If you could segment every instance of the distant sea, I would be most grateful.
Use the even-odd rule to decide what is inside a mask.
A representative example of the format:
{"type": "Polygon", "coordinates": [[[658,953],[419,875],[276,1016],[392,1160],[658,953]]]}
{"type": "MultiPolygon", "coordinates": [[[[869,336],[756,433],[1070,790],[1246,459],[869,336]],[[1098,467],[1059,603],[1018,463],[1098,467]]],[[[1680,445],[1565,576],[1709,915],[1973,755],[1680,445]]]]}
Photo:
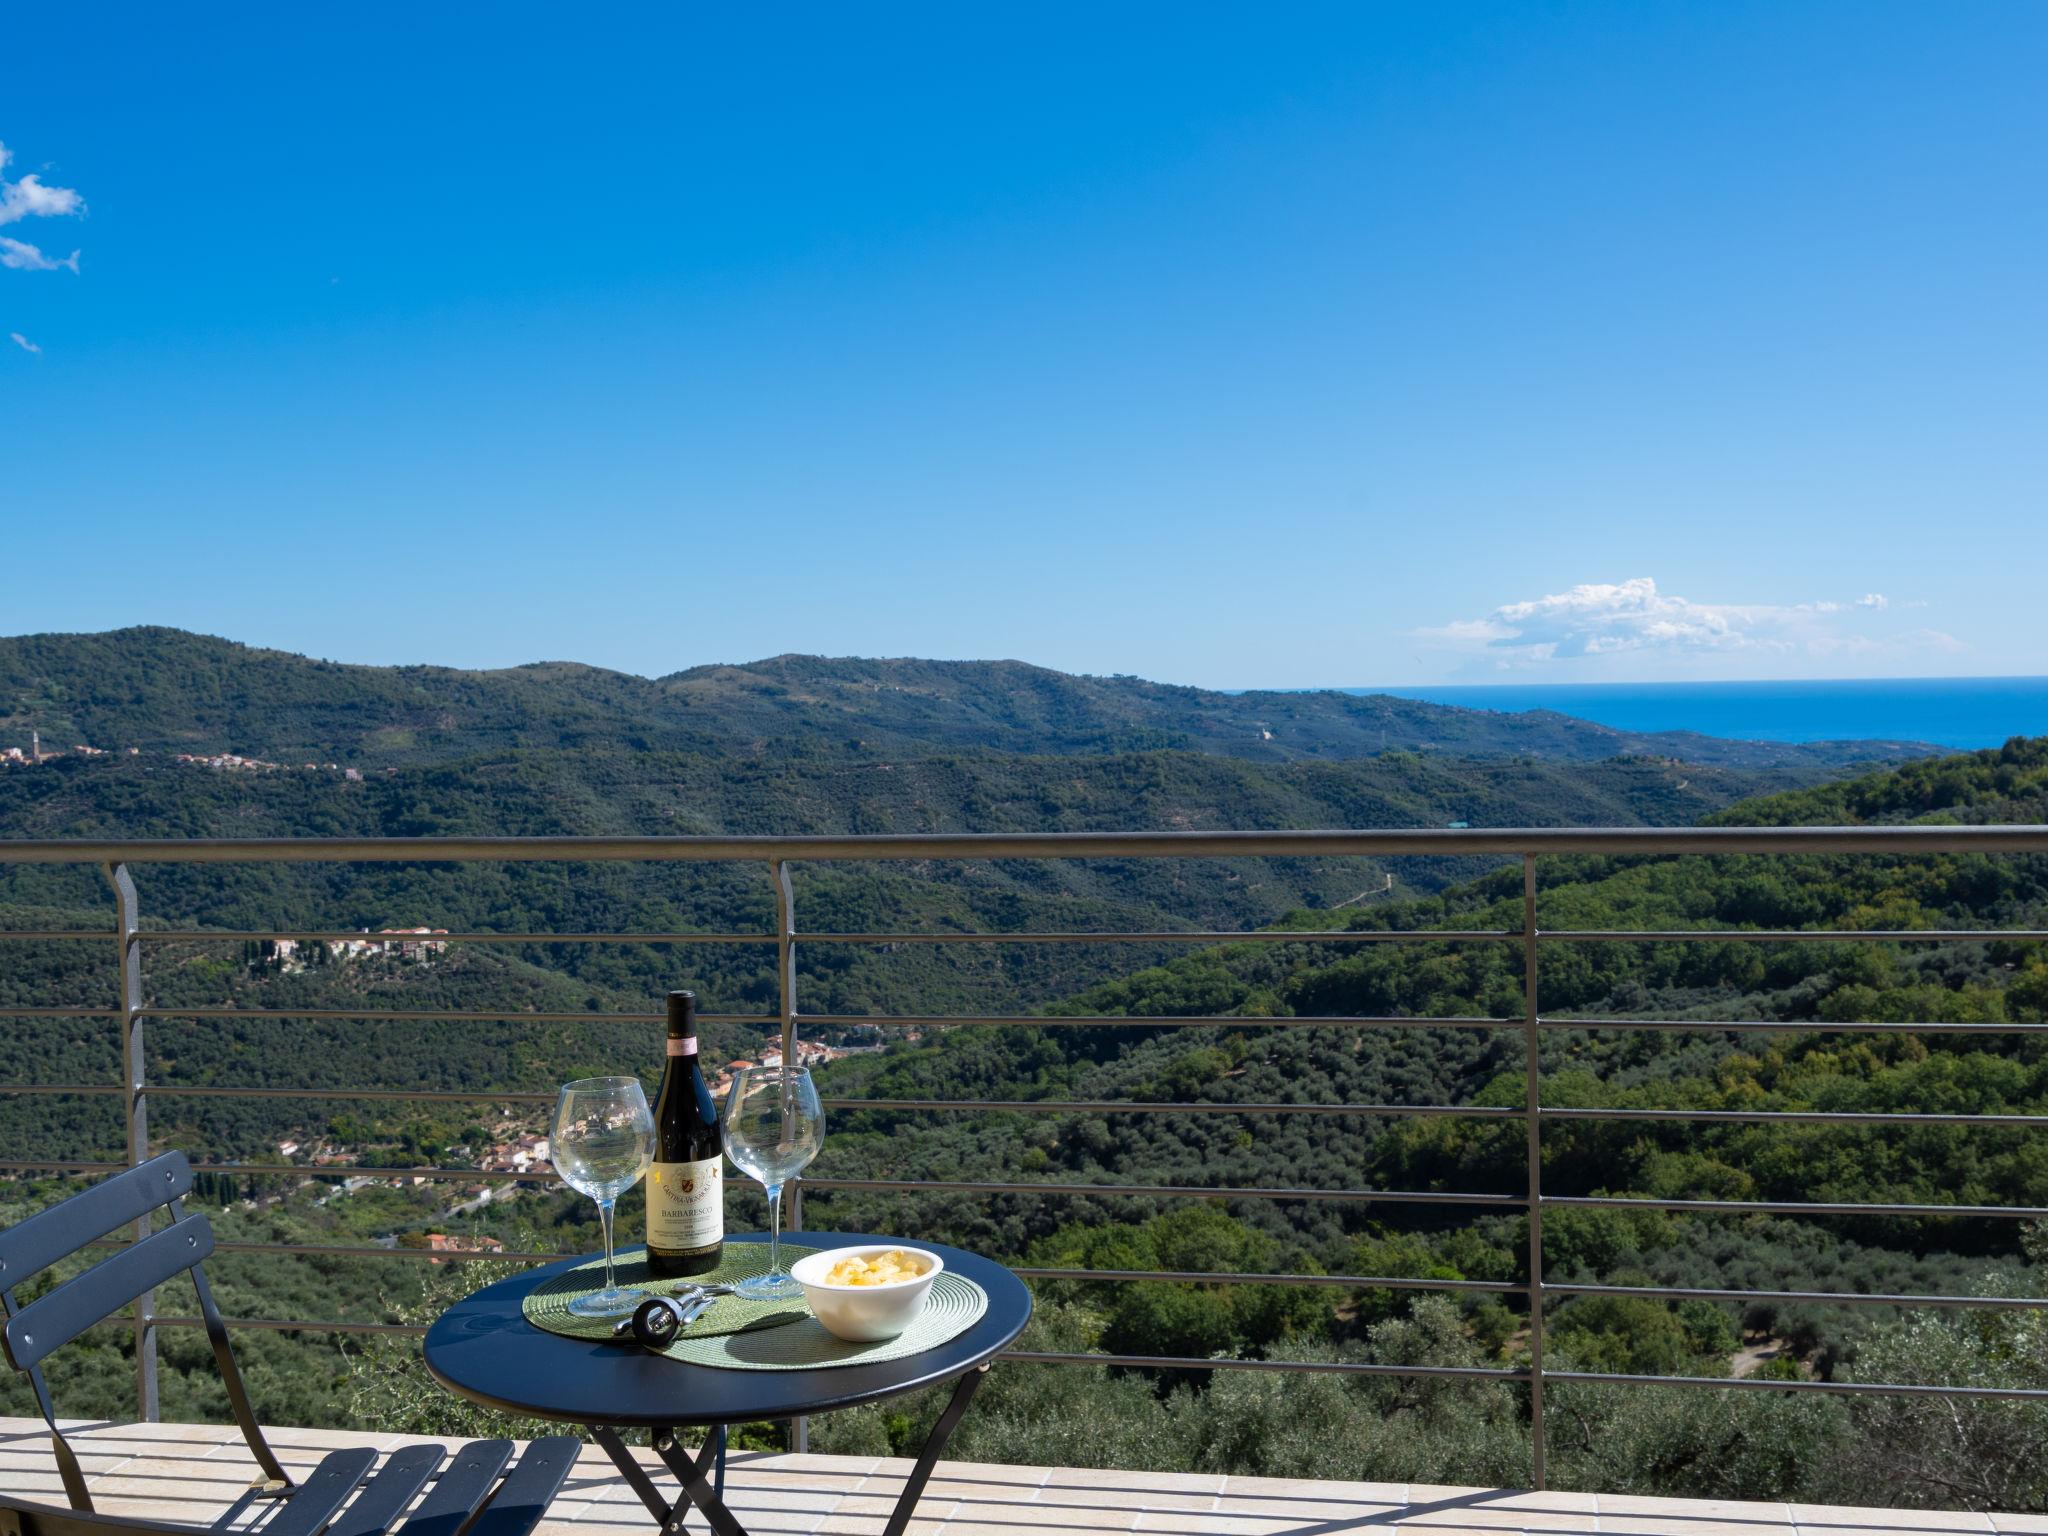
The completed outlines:
{"type": "Polygon", "coordinates": [[[1963,749],[1997,746],[2012,736],[2048,734],[2048,677],[1708,683],[1471,685],[1340,689],[1353,694],[1381,693],[1461,707],[1508,712],[1546,709],[1638,732],[1687,730],[1717,737],[1792,742],[1856,739],[1910,740],[1963,749]]]}

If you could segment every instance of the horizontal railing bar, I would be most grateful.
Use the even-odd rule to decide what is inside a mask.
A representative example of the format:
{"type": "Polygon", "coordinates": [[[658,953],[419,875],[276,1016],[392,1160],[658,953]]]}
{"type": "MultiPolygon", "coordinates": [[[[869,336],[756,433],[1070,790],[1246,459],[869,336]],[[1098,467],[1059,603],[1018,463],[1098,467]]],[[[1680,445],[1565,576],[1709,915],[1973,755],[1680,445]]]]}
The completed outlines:
{"type": "Polygon", "coordinates": [[[1268,1274],[1248,1272],[1200,1272],[1148,1270],[1080,1270],[1042,1267],[1011,1266],[1012,1272],[1023,1278],[1053,1281],[1116,1282],[1148,1281],[1213,1284],[1282,1284],[1327,1287],[1468,1291],[1525,1294],[1528,1286],[1516,1282],[1343,1275],[1268,1274]]]}
{"type": "MultiPolygon", "coordinates": [[[[546,1262],[590,1257],[586,1254],[560,1253],[509,1252],[477,1249],[428,1249],[401,1246],[241,1242],[215,1241],[216,1253],[274,1253],[297,1257],[372,1258],[402,1258],[457,1261],[546,1262]]],[[[117,1250],[129,1245],[124,1241],[101,1239],[84,1246],[99,1249],[117,1250]]]]}
{"type": "Polygon", "coordinates": [[[29,1083],[0,1083],[0,1094],[92,1095],[97,1094],[121,1095],[131,1091],[119,1084],[51,1084],[29,1083]]]}
{"type": "Polygon", "coordinates": [[[1349,942],[1366,943],[1483,940],[1519,940],[1519,932],[1488,929],[1450,929],[1446,930],[1215,930],[1010,932],[936,932],[914,933],[800,932],[794,936],[799,942],[868,945],[901,944],[1075,944],[1098,943],[1236,943],[1349,942]]]}
{"type": "MultiPolygon", "coordinates": [[[[1298,1361],[1005,1350],[995,1358],[1016,1362],[1074,1366],[1193,1370],[1229,1370],[1529,1381],[1531,1373],[1523,1369],[1405,1365],[1344,1361],[1298,1361]]],[[[1934,1386],[1911,1384],[1637,1375],[1547,1370],[1544,1379],[1585,1384],[1670,1386],[2020,1400],[2048,1399],[2048,1390],[1934,1386]]],[[[428,1331],[424,1325],[360,1323],[325,1320],[234,1318],[223,1319],[230,1329],[422,1336],[428,1331]]],[[[159,1316],[154,1326],[179,1328],[204,1327],[204,1319],[186,1316],[159,1316]]]]}
{"type": "MultiPolygon", "coordinates": [[[[1103,1196],[1142,1196],[1174,1198],[1305,1200],[1349,1200],[1370,1203],[1414,1203],[1519,1208],[1529,1204],[1526,1196],[1449,1192],[1292,1188],[1143,1185],[1084,1185],[805,1177],[806,1190],[1103,1196]]],[[[1543,1196],[1543,1206],[1661,1210],[1705,1213],[2045,1219],[2048,1208],[1954,1205],[1683,1200],[1590,1196],[1543,1196]]],[[[456,1181],[560,1182],[559,1175],[549,1172],[348,1165],[235,1164],[195,1164],[195,1171],[246,1175],[321,1178],[414,1178],[456,1181]]],[[[48,1160],[29,1162],[0,1162],[0,1169],[106,1171],[126,1169],[126,1163],[48,1160]]]]}
{"type": "Polygon", "coordinates": [[[552,1171],[476,1170],[435,1167],[381,1167],[357,1164],[334,1164],[323,1166],[290,1164],[224,1163],[193,1163],[194,1172],[268,1177],[404,1179],[416,1178],[435,1181],[560,1182],[560,1176],[552,1171]]]}
{"type": "MultiPolygon", "coordinates": [[[[222,1319],[227,1327],[268,1331],[309,1331],[313,1332],[423,1336],[428,1330],[424,1325],[354,1323],[328,1320],[299,1320],[232,1317],[222,1319]]],[[[204,1318],[185,1316],[159,1316],[153,1320],[156,1327],[205,1327],[204,1318]]]]}
{"type": "MultiPolygon", "coordinates": [[[[1004,1350],[996,1358],[1014,1362],[1155,1369],[1232,1370],[1479,1379],[1526,1381],[1531,1377],[1527,1370],[1507,1368],[1400,1365],[1345,1361],[1302,1361],[1107,1354],[1017,1350],[1004,1350]]],[[[1547,1380],[1557,1373],[1545,1372],[1547,1380]]]]}
{"type": "Polygon", "coordinates": [[[1625,1197],[1545,1195],[1540,1202],[1545,1206],[1656,1210],[1699,1213],[2001,1218],[2030,1220],[2048,1218],[2048,1207],[2013,1207],[1957,1205],[1784,1202],[1717,1200],[1679,1200],[1625,1197]]]}
{"type": "Polygon", "coordinates": [[[1538,940],[1572,942],[1695,942],[1730,940],[1756,942],[1829,941],[1938,942],[1988,942],[1998,940],[2048,940],[2048,929],[1896,929],[1874,930],[1832,929],[1564,930],[1538,929],[1538,940]]]}
{"type": "Polygon", "coordinates": [[[1648,855],[1791,853],[1904,855],[1925,852],[2048,853],[2048,824],[1986,826],[1582,828],[1427,829],[936,834],[809,836],[472,837],[56,840],[0,840],[0,863],[168,863],[580,861],[824,862],[1097,858],[1434,856],[1610,853],[1648,855]]]}
{"type": "Polygon", "coordinates": [[[230,1242],[218,1241],[215,1246],[217,1252],[238,1253],[274,1252],[307,1257],[393,1257],[434,1260],[539,1263],[589,1257],[585,1254],[459,1249],[440,1250],[394,1246],[230,1242]]]}
{"type": "Polygon", "coordinates": [[[1545,1369],[1544,1381],[1587,1384],[1638,1385],[1759,1390],[1784,1390],[1829,1393],[2031,1400],[2048,1398],[2048,1389],[1990,1388],[1887,1383],[1840,1382],[1804,1379],[1793,1380],[1728,1377],[1651,1376],[1545,1369]]]}
{"type": "MultiPolygon", "coordinates": [[[[198,929],[194,930],[142,930],[135,935],[138,942],[258,942],[284,940],[296,942],[459,943],[501,943],[524,944],[561,943],[660,944],[773,944],[778,941],[773,933],[531,933],[475,931],[418,933],[342,930],[283,931],[198,929]]],[[[91,937],[113,938],[111,933],[91,937]]]]}
{"type": "Polygon", "coordinates": [[[1652,1020],[1629,1018],[1576,1018],[1544,1016],[1538,1023],[1543,1030],[1595,1029],[1624,1029],[1693,1032],[1784,1032],[1955,1035],[1994,1034],[2027,1034],[2048,1032],[2048,1023],[1858,1022],[1842,1022],[1817,1020],[1789,1021],[1652,1020]]]}
{"type": "Polygon", "coordinates": [[[131,1165],[126,1162],[79,1159],[47,1159],[43,1160],[0,1160],[0,1171],[17,1172],[72,1172],[89,1173],[126,1171],[131,1165]]]}
{"type": "MultiPolygon", "coordinates": [[[[1318,1275],[1287,1273],[1067,1269],[1054,1267],[1011,1266],[1012,1272],[1024,1279],[1100,1283],[1160,1282],[1206,1284],[1270,1284],[1352,1289],[1376,1288],[1524,1294],[1528,1288],[1519,1282],[1349,1275],[1318,1275]]],[[[532,1263],[551,1262],[590,1257],[579,1253],[414,1248],[403,1246],[236,1242],[216,1242],[218,1252],[275,1253],[296,1257],[379,1258],[532,1263]]],[[[127,1244],[103,1239],[88,1246],[115,1249],[127,1244]]]]}
{"type": "Polygon", "coordinates": [[[1994,1297],[1903,1294],[1733,1290],[1708,1288],[1545,1283],[1541,1290],[1546,1297],[1579,1295],[1663,1299],[1700,1299],[1714,1301],[1766,1301],[1793,1304],[1836,1304],[1879,1305],[1906,1308],[2048,1309],[2048,1298],[1994,1297]]]}
{"type": "MultiPolygon", "coordinates": [[[[860,945],[1223,943],[1400,943],[1520,940],[1520,931],[1503,929],[1359,930],[1265,930],[1036,931],[1030,932],[802,932],[795,936],[803,942],[860,945]]],[[[546,944],[559,943],[739,945],[777,943],[775,934],[754,932],[539,932],[441,931],[425,934],[359,930],[263,930],[169,929],[138,931],[136,942],[394,942],[546,944]]],[[[1538,940],[1564,942],[1703,942],[1727,940],[1750,942],[1941,942],[2048,941],[2048,929],[1802,929],[1584,930],[1538,929],[1538,940]]],[[[95,942],[118,937],[113,930],[0,930],[0,941],[95,942]]]]}
{"type": "MultiPolygon", "coordinates": [[[[254,1008],[215,1006],[183,1007],[152,1006],[137,1011],[143,1018],[186,1019],[319,1019],[364,1021],[660,1024],[666,1021],[664,1013],[535,1012],[512,1009],[497,1011],[289,1008],[254,1008]]],[[[695,1017],[701,1022],[773,1026],[778,1021],[774,1015],[698,1013],[695,1017]]],[[[116,1010],[106,1010],[111,1016],[119,1016],[116,1010]]]]}
{"type": "MultiPolygon", "coordinates": [[[[1472,1016],[1234,1015],[802,1015],[797,1022],[815,1027],[1060,1026],[1101,1027],[1384,1027],[1507,1029],[1523,1028],[1521,1021],[1472,1016]]],[[[1689,1032],[1789,1032],[1952,1035],[2048,1033],[2048,1023],[1984,1022],[1891,1022],[1671,1020],[1545,1017],[1538,1023],[1546,1030],[1632,1029],[1689,1032]]],[[[142,1010],[144,1017],[336,1018],[495,1021],[660,1023],[665,1015],[647,1014],[446,1012],[205,1007],[184,1008],[154,1007],[142,1010]]],[[[64,1017],[119,1018],[120,1010],[109,1007],[0,1007],[0,1017],[64,1017]]],[[[774,1024],[774,1015],[698,1014],[703,1022],[774,1024]]]]}
{"type": "MultiPolygon", "coordinates": [[[[1020,1278],[1058,1282],[1115,1283],[1149,1282],[1246,1285],[1273,1284],[1348,1289],[1398,1289],[1523,1294],[1529,1287],[1519,1282],[1398,1276],[1322,1275],[1287,1273],[1077,1269],[1056,1267],[1011,1266],[1020,1278]]],[[[1611,1285],[1545,1282],[1543,1296],[1606,1296],[1670,1300],[1693,1299],[1727,1302],[1765,1301],[1788,1304],[1855,1304],[1901,1308],[2048,1309],[2048,1297],[1966,1296],[1611,1285]]],[[[219,1252],[283,1254],[298,1257],[381,1258],[519,1263],[554,1262],[588,1257],[584,1253],[420,1248],[403,1246],[272,1243],[221,1241],[215,1244],[219,1252]]],[[[107,1248],[125,1247],[125,1243],[103,1240],[88,1246],[107,1248]]]]}
{"type": "MultiPolygon", "coordinates": [[[[1525,1112],[1518,1107],[1312,1103],[1253,1103],[1037,1100],[1033,1101],[830,1098],[823,1099],[825,1108],[846,1111],[1013,1111],[1044,1113],[1181,1113],[1268,1116],[1284,1115],[1437,1116],[1488,1118],[1521,1118],[1525,1112]]],[[[147,1089],[151,1097],[289,1098],[354,1099],[386,1101],[556,1103],[558,1095],[552,1092],[441,1090],[392,1090],[346,1087],[276,1087],[152,1084],[147,1089]]],[[[120,1084],[64,1085],[0,1083],[0,1094],[123,1094],[129,1091],[120,1084]]]]}
{"type": "Polygon", "coordinates": [[[818,1027],[846,1028],[868,1026],[896,1028],[1012,1026],[1049,1027],[1243,1027],[1266,1028],[1335,1027],[1386,1027],[1520,1029],[1522,1021],[1466,1016],[1445,1017],[1320,1015],[1308,1016],[1172,1015],[835,1015],[798,1014],[797,1024],[818,1027]]]}
{"type": "Polygon", "coordinates": [[[828,1098],[823,1101],[826,1108],[850,1111],[945,1111],[949,1110],[1016,1111],[1031,1113],[1182,1113],[1269,1116],[1277,1115],[1446,1116],[1484,1118],[1523,1118],[1525,1111],[1518,1107],[1315,1103],[1311,1104],[1125,1101],[1077,1101],[1043,1100],[1024,1101],[828,1098]]]}
{"type": "Polygon", "coordinates": [[[1329,1200],[1394,1203],[1423,1203],[1518,1208],[1528,1205],[1525,1196],[1436,1192],[1290,1188],[1147,1185],[1087,1185],[826,1178],[805,1177],[801,1183],[806,1192],[836,1190],[1086,1196],[1135,1196],[1224,1199],[1329,1200]]]}
{"type": "MultiPolygon", "coordinates": [[[[1253,1116],[1342,1115],[1401,1117],[1523,1118],[1526,1110],[1512,1106],[1117,1101],[880,1099],[827,1097],[824,1106],[839,1111],[939,1112],[970,1111],[1045,1113],[1180,1113],[1253,1116]]],[[[1538,1116],[1550,1120],[1912,1125],[2048,1127],[2048,1116],[2031,1115],[1633,1109],[1543,1107],[1538,1116]]],[[[554,1103],[559,1095],[541,1091],[441,1090],[394,1090],[312,1086],[285,1088],[151,1083],[147,1090],[152,1097],[286,1098],[353,1099],[376,1101],[554,1103]]],[[[0,1083],[0,1094],[121,1095],[130,1091],[120,1084],[74,1084],[0,1083]]]]}
{"type": "Polygon", "coordinates": [[[184,1086],[149,1083],[147,1092],[150,1097],[177,1097],[357,1099],[387,1101],[525,1103],[556,1104],[559,1093],[547,1092],[409,1090],[301,1087],[293,1088],[264,1088],[233,1086],[184,1086]]]}
{"type": "Polygon", "coordinates": [[[1866,1125],[2048,1126],[2048,1116],[2017,1114],[1961,1114],[1880,1112],[1766,1111],[1544,1107],[1539,1113],[1544,1120],[1722,1122],[1762,1124],[1779,1123],[1866,1125]]]}

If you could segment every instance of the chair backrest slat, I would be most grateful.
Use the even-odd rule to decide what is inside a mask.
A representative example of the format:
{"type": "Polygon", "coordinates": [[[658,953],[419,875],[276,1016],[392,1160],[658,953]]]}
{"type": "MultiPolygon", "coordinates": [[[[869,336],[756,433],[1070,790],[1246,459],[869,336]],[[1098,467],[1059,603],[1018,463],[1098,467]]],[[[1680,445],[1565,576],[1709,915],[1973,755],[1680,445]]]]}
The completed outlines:
{"type": "Polygon", "coordinates": [[[106,1235],[190,1192],[193,1174],[183,1152],[165,1152],[0,1231],[0,1287],[17,1287],[42,1270],[106,1235]]]}
{"type": "Polygon", "coordinates": [[[197,1264],[214,1251],[214,1235],[205,1220],[195,1214],[131,1244],[22,1309],[5,1323],[4,1342],[9,1361],[18,1369],[28,1370],[56,1349],[158,1285],[197,1264]]]}

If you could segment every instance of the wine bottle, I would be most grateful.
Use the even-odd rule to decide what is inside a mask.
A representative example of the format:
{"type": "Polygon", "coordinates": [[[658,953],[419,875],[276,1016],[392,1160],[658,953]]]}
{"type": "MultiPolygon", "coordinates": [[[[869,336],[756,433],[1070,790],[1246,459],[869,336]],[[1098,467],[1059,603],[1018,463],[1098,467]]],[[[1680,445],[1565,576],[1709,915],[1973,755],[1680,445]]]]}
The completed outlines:
{"type": "Polygon", "coordinates": [[[666,1060],[655,1106],[656,1153],[646,1181],[646,1243],[649,1267],[656,1276],[699,1275],[717,1268],[723,1247],[723,1193],[721,1140],[717,1110],[699,1064],[693,993],[674,990],[667,999],[666,1060]]]}

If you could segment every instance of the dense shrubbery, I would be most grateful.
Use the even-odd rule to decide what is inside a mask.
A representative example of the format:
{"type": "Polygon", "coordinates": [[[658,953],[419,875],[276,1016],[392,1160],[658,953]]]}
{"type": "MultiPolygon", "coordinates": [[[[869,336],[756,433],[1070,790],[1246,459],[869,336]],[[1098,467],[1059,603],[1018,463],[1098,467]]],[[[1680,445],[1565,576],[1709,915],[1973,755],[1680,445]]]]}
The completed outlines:
{"type": "MultiPolygon", "coordinates": [[[[1526,1354],[1528,1317],[1513,1291],[1406,1289],[1341,1277],[1526,1283],[1521,1219],[1339,1201],[1281,1203],[1230,1195],[1234,1185],[1514,1192],[1525,1177],[1518,1121],[1045,1111],[1063,1099],[1265,1104],[1522,1104],[1520,950],[1497,940],[1392,947],[1307,940],[1206,949],[1112,982],[1092,950],[960,960],[933,950],[851,956],[803,945],[806,1006],[842,1012],[1034,1007],[1130,1022],[951,1029],[834,1065],[832,1091],[850,1097],[1016,1099],[1039,1108],[970,1116],[872,1111],[837,1115],[819,1175],[1202,1185],[1216,1198],[811,1194],[810,1226],[918,1232],[1057,1268],[1340,1277],[1336,1284],[1045,1281],[1037,1345],[1140,1354],[1509,1367],[1526,1354]],[[1271,1023],[1326,1013],[1415,1018],[1416,1025],[1362,1030],[1271,1023]],[[1429,1026],[1455,1015],[1502,1018],[1503,1031],[1429,1026]],[[1157,1027],[1192,1014],[1242,1016],[1244,1025],[1157,1027]]],[[[1830,1031],[1842,1021],[2036,1022],[2048,1015],[2048,968],[2036,946],[1729,943],[1551,946],[1539,978],[1548,1015],[1785,1023],[1783,1032],[1556,1030],[1542,1046],[1544,1102],[1565,1107],[2048,1113],[2048,1057],[2037,1036],[1830,1031]]],[[[341,1096],[352,1085],[528,1090],[647,1049],[641,1028],[520,1023],[522,1013],[643,1010],[686,964],[713,1008],[765,1012],[775,984],[759,952],[457,951],[430,965],[364,964],[284,976],[232,948],[174,945],[150,955],[155,1002],[497,1010],[483,1027],[152,1020],[153,1080],[336,1088],[331,1101],[155,1100],[158,1131],[199,1153],[257,1154],[286,1130],[335,1135],[389,1166],[453,1158],[482,1139],[473,1106],[389,1111],[341,1096]]],[[[1191,1369],[1155,1375],[1020,1367],[998,1371],[955,1443],[956,1455],[1421,1481],[1514,1483],[1527,1477],[1526,1397],[1509,1382],[1191,1369]]],[[[1726,1496],[2041,1507],[2042,1415],[2031,1405],[1555,1384],[1548,1417],[1555,1484],[1726,1496]]],[[[1544,1128],[1546,1190],[1654,1197],[2048,1204],[2048,1147],[2032,1130],[1553,1121],[1544,1128]]],[[[1764,1374],[2048,1386],[2039,1317],[1578,1295],[1547,1309],[1552,1366],[1714,1377],[1769,1351],[1764,1374]]],[[[1546,1279],[1554,1283],[1915,1293],[2040,1285],[2012,1222],[1692,1216],[1588,1209],[1546,1220],[1546,1279]]],[[[1544,927],[2048,926],[2048,860],[1932,859],[1545,860],[1544,927]]],[[[282,780],[197,779],[203,794],[119,773],[0,781],[0,809],[24,830],[101,830],[137,817],[159,830],[479,830],[494,812],[478,783],[500,783],[526,831],[594,815],[594,784],[669,815],[726,768],[598,754],[591,779],[541,761],[403,775],[327,805],[282,780]],[[658,765],[685,791],[663,800],[645,773],[658,765]]],[[[619,871],[293,871],[217,887],[207,871],[163,872],[146,896],[162,921],[376,927],[402,920],[502,929],[766,926],[765,890],[731,872],[688,884],[619,871]]],[[[916,878],[822,869],[799,896],[817,928],[1166,926],[1172,920],[1248,921],[1332,884],[1326,871],[1256,895],[1225,869],[1183,889],[1184,872],[1151,867],[1057,874],[1000,868],[916,878]]],[[[399,1344],[253,1333],[239,1345],[265,1418],[463,1429],[399,1344]]],[[[429,1315],[465,1277],[419,1260],[225,1255],[212,1264],[229,1313],[388,1320],[429,1315]]],[[[2042,815],[2048,744],[2022,744],[1752,806],[1766,820],[2042,815]]],[[[1098,761],[1098,778],[932,766],[920,784],[951,783],[961,817],[1150,819],[1201,779],[1171,757],[1098,761]]],[[[440,1191],[373,1188],[327,1203],[210,1172],[200,1192],[229,1238],[364,1243],[435,1223],[440,1191]]],[[[1282,918],[1293,928],[1516,928],[1519,873],[1472,877],[1424,898],[1282,918]]],[[[903,804],[886,796],[847,810],[841,768],[757,759],[730,779],[762,808],[822,804],[833,825],[894,826],[903,804]]],[[[11,949],[0,1003],[108,1002],[106,955],[92,944],[11,949]]],[[[119,1148],[118,1100],[0,1099],[10,1137],[69,1156],[119,1148]]],[[[63,1024],[18,1031],[14,1071],[42,1081],[108,1081],[115,1065],[103,1030],[63,1024]]],[[[116,1412],[129,1391],[124,1332],[108,1329],[62,1359],[54,1380],[65,1412],[116,1412]]],[[[11,875],[8,927],[92,927],[104,906],[86,874],[11,875]]],[[[478,1227],[546,1250],[591,1244],[589,1211],[567,1196],[530,1194],[478,1227]]],[[[820,1420],[823,1449],[903,1449],[938,1408],[923,1400],[820,1420]]],[[[216,1417],[223,1409],[198,1335],[165,1337],[166,1412],[216,1417]]],[[[58,1193],[48,1184],[9,1188],[15,1211],[58,1193]]],[[[712,1044],[735,1053],[759,1034],[733,1028],[712,1044]]]]}

